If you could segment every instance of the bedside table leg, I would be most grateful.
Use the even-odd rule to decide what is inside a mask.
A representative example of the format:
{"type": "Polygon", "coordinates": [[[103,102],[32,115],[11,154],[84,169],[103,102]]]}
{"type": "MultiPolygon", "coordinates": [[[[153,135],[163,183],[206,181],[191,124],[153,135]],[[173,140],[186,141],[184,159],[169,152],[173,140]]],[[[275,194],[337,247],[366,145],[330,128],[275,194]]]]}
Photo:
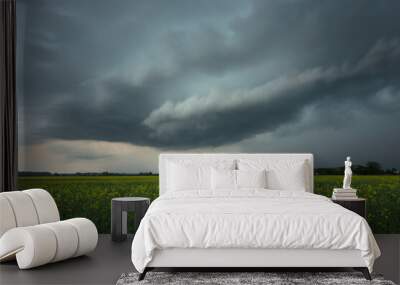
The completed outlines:
{"type": "Polygon", "coordinates": [[[111,229],[112,241],[122,241],[124,240],[123,236],[122,221],[122,208],[120,204],[116,203],[112,203],[111,210],[111,229]]]}

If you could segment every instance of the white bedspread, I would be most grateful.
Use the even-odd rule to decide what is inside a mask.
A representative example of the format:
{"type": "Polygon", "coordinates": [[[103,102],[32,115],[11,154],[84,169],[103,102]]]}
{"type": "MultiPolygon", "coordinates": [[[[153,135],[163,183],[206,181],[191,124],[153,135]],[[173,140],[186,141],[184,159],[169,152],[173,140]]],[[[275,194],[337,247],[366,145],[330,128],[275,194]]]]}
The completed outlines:
{"type": "Polygon", "coordinates": [[[335,249],[359,249],[367,267],[372,271],[374,260],[380,256],[380,252],[369,226],[365,219],[354,213],[341,207],[322,196],[305,192],[293,191],[252,190],[227,193],[221,193],[218,197],[186,191],[163,195],[154,201],[141,222],[132,244],[132,261],[136,269],[141,273],[152,259],[153,251],[157,249],[174,248],[268,248],[335,249]]]}

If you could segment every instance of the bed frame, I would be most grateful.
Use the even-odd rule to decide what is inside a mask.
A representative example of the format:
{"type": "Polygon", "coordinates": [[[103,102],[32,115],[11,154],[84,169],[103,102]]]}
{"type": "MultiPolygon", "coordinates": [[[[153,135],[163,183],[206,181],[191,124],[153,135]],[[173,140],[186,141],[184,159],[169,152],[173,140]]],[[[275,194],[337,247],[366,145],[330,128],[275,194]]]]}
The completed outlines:
{"type": "MultiPolygon", "coordinates": [[[[241,249],[235,248],[218,249],[170,248],[171,249],[156,250],[152,260],[145,269],[139,276],[139,280],[143,280],[147,272],[156,268],[231,268],[240,271],[246,271],[246,269],[263,268],[337,268],[349,267],[362,272],[367,281],[372,279],[359,250],[340,250],[318,249],[253,249],[245,248],[241,249]]],[[[159,161],[159,168],[160,194],[165,193],[168,178],[166,174],[166,163],[168,160],[185,159],[228,159],[253,158],[258,159],[263,158],[275,160],[279,159],[286,160],[302,160],[306,163],[307,169],[306,173],[307,179],[306,191],[313,193],[313,154],[244,154],[160,154],[159,161]]]]}

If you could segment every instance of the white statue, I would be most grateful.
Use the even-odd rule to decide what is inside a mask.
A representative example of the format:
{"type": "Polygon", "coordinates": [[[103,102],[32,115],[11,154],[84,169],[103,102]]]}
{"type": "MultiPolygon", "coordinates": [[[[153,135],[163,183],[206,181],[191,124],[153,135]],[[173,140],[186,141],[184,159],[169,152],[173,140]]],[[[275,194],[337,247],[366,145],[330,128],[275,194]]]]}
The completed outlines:
{"type": "Polygon", "coordinates": [[[351,157],[348,156],[346,159],[345,163],[344,161],[345,167],[344,176],[343,185],[343,189],[352,189],[351,186],[352,173],[351,166],[352,166],[351,157]]]}

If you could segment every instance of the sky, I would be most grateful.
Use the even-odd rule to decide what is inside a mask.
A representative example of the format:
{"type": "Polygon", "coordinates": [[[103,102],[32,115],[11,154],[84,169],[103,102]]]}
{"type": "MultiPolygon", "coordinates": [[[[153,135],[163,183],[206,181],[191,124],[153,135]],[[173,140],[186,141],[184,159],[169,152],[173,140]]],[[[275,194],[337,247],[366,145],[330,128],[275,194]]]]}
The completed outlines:
{"type": "Polygon", "coordinates": [[[142,0],[45,0],[28,1],[19,0],[17,4],[18,29],[17,42],[17,83],[19,118],[19,170],[68,172],[97,171],[124,172],[157,171],[158,153],[163,152],[246,152],[252,153],[287,152],[312,152],[318,167],[341,166],[346,156],[351,155],[354,164],[362,164],[368,161],[379,161],[385,168],[400,167],[400,5],[400,1],[296,1],[174,0],[170,1],[142,0]]]}

